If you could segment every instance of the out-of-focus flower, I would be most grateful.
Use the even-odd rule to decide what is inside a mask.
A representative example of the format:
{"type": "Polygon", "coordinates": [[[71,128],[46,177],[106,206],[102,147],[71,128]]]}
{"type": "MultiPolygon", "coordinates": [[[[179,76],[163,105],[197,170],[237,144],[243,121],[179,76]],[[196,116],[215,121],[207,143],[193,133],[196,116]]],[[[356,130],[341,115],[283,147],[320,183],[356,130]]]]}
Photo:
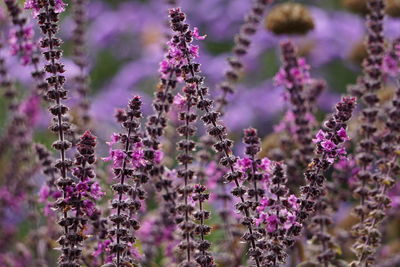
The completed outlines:
{"type": "Polygon", "coordinates": [[[314,22],[312,17],[308,9],[304,5],[297,3],[284,3],[276,6],[272,9],[266,17],[265,22],[265,27],[269,30],[276,34],[305,34],[314,29],[314,22]]]}

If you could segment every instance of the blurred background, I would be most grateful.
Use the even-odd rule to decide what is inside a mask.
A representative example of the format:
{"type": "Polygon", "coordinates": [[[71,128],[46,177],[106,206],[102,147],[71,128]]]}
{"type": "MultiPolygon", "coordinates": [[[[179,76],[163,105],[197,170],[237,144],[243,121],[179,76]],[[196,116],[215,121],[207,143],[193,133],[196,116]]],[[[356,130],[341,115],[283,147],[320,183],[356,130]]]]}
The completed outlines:
{"type": "MultiPolygon", "coordinates": [[[[306,5],[312,15],[315,26],[313,30],[303,36],[277,36],[267,30],[264,22],[257,33],[248,55],[245,56],[245,69],[240,78],[237,92],[231,99],[231,103],[227,108],[225,122],[232,131],[240,133],[242,128],[250,126],[257,127],[262,135],[268,133],[283,111],[282,88],[274,87],[272,78],[280,67],[279,46],[280,41],[289,38],[293,39],[298,46],[299,52],[311,66],[312,77],[327,79],[328,85],[319,102],[322,111],[330,111],[334,102],[346,91],[346,85],[354,83],[360,71],[360,63],[365,54],[362,43],[365,30],[362,16],[351,12],[348,8],[350,0],[314,1],[294,1],[306,5]]],[[[151,111],[151,100],[158,77],[158,65],[163,55],[163,46],[165,39],[168,4],[160,0],[100,1],[89,1],[88,9],[89,21],[87,28],[87,49],[89,57],[91,115],[95,118],[91,127],[97,129],[101,138],[108,137],[116,125],[112,115],[116,107],[124,107],[131,95],[136,94],[143,96],[146,115],[151,111]]],[[[201,34],[207,34],[207,38],[200,43],[200,60],[207,84],[215,96],[221,94],[216,89],[216,84],[223,80],[223,74],[227,67],[226,58],[231,55],[234,35],[238,32],[244,16],[249,9],[252,1],[234,0],[185,0],[180,3],[183,9],[187,13],[190,24],[199,28],[201,34]]],[[[64,45],[67,82],[66,87],[70,86],[71,77],[77,74],[78,69],[71,59],[72,48],[71,37],[74,25],[68,6],[62,20],[60,37],[65,41],[64,45]]],[[[9,57],[9,72],[16,79],[22,91],[29,92],[31,82],[29,66],[21,66],[14,57],[9,57]]],[[[38,113],[34,141],[51,144],[51,134],[47,130],[49,119],[46,112],[38,113]]],[[[397,36],[400,25],[400,19],[388,17],[385,30],[389,39],[397,36]]],[[[0,127],[4,127],[7,116],[6,106],[0,103],[0,127]]],[[[73,90],[70,94],[72,103],[77,96],[73,90]]],[[[7,49],[3,49],[2,53],[7,53],[7,49]]]]}

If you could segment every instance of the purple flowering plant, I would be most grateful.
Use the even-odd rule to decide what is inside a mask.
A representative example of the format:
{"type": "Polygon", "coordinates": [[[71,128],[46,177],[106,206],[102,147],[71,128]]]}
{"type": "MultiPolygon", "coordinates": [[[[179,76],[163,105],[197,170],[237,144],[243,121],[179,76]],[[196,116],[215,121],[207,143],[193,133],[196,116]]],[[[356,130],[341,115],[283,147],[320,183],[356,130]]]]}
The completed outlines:
{"type": "Polygon", "coordinates": [[[5,0],[0,6],[0,88],[2,93],[0,123],[0,266],[118,267],[131,266],[232,267],[321,266],[348,266],[353,267],[400,266],[398,239],[400,186],[396,181],[400,171],[400,4],[393,0],[303,2],[265,0],[239,1],[207,0],[126,1],[52,0],[5,0]]]}

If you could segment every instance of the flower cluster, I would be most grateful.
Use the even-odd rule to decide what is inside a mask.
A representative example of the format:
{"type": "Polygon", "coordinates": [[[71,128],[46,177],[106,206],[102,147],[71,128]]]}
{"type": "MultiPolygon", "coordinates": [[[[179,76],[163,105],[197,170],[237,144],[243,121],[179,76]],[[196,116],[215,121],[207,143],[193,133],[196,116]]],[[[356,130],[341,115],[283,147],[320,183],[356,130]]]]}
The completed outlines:
{"type": "Polygon", "coordinates": [[[177,173],[179,178],[184,179],[183,187],[178,190],[183,203],[178,206],[177,209],[184,219],[179,226],[185,240],[180,243],[178,247],[186,252],[186,259],[183,265],[187,267],[201,265],[199,266],[210,267],[215,266],[213,258],[207,250],[210,248],[210,243],[203,238],[210,232],[211,228],[203,223],[208,217],[210,213],[203,209],[204,202],[208,199],[208,194],[204,185],[191,185],[189,181],[193,179],[195,172],[190,167],[195,157],[192,152],[196,149],[196,144],[192,139],[197,130],[194,124],[198,118],[194,108],[202,104],[198,90],[200,81],[193,79],[188,79],[187,76],[199,71],[199,64],[193,64],[190,60],[198,57],[197,46],[192,44],[193,39],[201,40],[205,37],[199,35],[197,28],[192,31],[189,29],[189,25],[185,23],[185,14],[178,9],[171,9],[169,13],[171,29],[175,32],[170,43],[174,52],[174,62],[180,62],[179,72],[185,79],[185,84],[183,88],[184,97],[180,97],[179,105],[183,108],[179,114],[179,120],[183,122],[181,126],[177,128],[178,135],[184,138],[177,143],[177,148],[180,152],[177,159],[181,166],[177,173]],[[194,213],[194,206],[189,203],[190,197],[199,204],[199,210],[194,213]],[[194,243],[191,239],[193,234],[200,236],[200,240],[194,243]],[[191,259],[191,254],[195,249],[199,251],[194,257],[195,263],[191,259]],[[195,225],[191,220],[192,215],[201,224],[195,225]]]}
{"type": "Polygon", "coordinates": [[[69,210],[73,215],[66,219],[60,221],[60,225],[68,228],[68,234],[59,239],[59,243],[62,245],[65,252],[64,258],[61,258],[61,264],[67,264],[70,266],[80,266],[82,251],[82,243],[87,237],[85,231],[89,219],[96,217],[99,212],[96,208],[95,201],[99,199],[104,195],[98,182],[94,181],[95,175],[93,164],[95,163],[95,155],[96,137],[92,135],[88,130],[81,136],[76,148],[78,152],[75,157],[72,167],[72,174],[76,179],[71,185],[67,187],[65,198],[61,201],[57,201],[55,207],[59,210],[69,210]]]}
{"type": "Polygon", "coordinates": [[[304,59],[297,57],[295,48],[292,42],[286,41],[281,44],[283,66],[275,77],[276,84],[285,86],[289,94],[289,98],[291,105],[291,111],[294,116],[295,130],[295,134],[298,144],[295,154],[298,164],[305,165],[310,160],[313,149],[311,139],[311,126],[310,121],[307,117],[308,110],[306,102],[307,97],[305,87],[311,84],[311,79],[309,73],[309,68],[304,59]]]}
{"type": "Polygon", "coordinates": [[[324,173],[334,162],[342,157],[345,153],[343,149],[343,144],[348,138],[346,133],[347,123],[351,117],[355,107],[355,98],[349,97],[344,97],[336,106],[336,112],[325,121],[323,130],[319,132],[314,140],[316,141],[317,147],[315,151],[316,155],[307,168],[304,175],[306,179],[307,184],[301,188],[300,207],[296,215],[297,221],[302,224],[314,211],[316,206],[316,201],[324,194],[325,188],[325,180],[324,173]]]}
{"type": "Polygon", "coordinates": [[[110,260],[118,266],[137,263],[138,257],[137,252],[133,246],[135,239],[134,231],[138,230],[140,226],[135,216],[137,212],[142,206],[142,201],[145,197],[145,193],[140,185],[148,181],[148,176],[141,174],[141,169],[146,163],[143,150],[143,144],[139,132],[140,123],[139,121],[142,116],[141,109],[142,102],[140,97],[136,96],[130,100],[127,111],[118,111],[118,120],[127,133],[119,134],[113,134],[109,145],[119,144],[124,147],[121,149],[114,149],[110,148],[110,155],[104,159],[113,161],[113,169],[115,178],[118,182],[112,185],[115,195],[111,202],[111,206],[113,211],[109,218],[113,226],[108,232],[111,241],[108,248],[111,257],[110,260]]]}
{"type": "Polygon", "coordinates": [[[59,22],[58,4],[52,0],[40,1],[31,0],[26,3],[26,8],[33,8],[37,16],[37,20],[41,31],[44,37],[41,41],[40,46],[44,50],[43,55],[47,63],[43,69],[50,75],[46,80],[48,85],[47,96],[48,100],[54,104],[48,109],[53,116],[54,123],[49,127],[52,131],[58,134],[58,140],[53,143],[53,147],[60,152],[60,156],[55,165],[58,170],[59,168],[60,176],[56,181],[57,186],[63,191],[62,196],[57,200],[55,205],[58,209],[58,211],[62,218],[58,224],[64,228],[63,238],[58,241],[62,247],[62,254],[59,259],[60,264],[73,264],[69,266],[74,266],[79,265],[75,262],[75,255],[72,254],[72,250],[66,246],[65,240],[68,240],[69,228],[72,222],[67,210],[63,210],[68,205],[67,197],[69,193],[69,189],[74,183],[73,179],[67,176],[72,165],[72,161],[66,158],[66,151],[71,147],[71,143],[65,139],[65,132],[70,129],[70,125],[65,118],[69,108],[60,102],[66,98],[67,92],[63,87],[66,78],[61,74],[65,72],[64,65],[59,62],[62,52],[59,48],[61,44],[61,40],[55,37],[58,31],[58,20],[59,22]]]}
{"type": "MultiPolygon", "coordinates": [[[[378,247],[381,241],[381,234],[379,230],[379,225],[385,218],[385,210],[389,209],[391,205],[391,200],[387,193],[395,184],[395,178],[399,173],[398,155],[400,132],[399,116],[400,90],[399,85],[397,85],[394,98],[387,110],[386,128],[378,134],[379,138],[376,143],[377,147],[377,154],[381,156],[376,162],[378,168],[373,178],[375,187],[373,193],[366,202],[368,209],[368,213],[363,226],[369,232],[368,236],[358,240],[354,246],[359,260],[356,264],[374,264],[375,260],[374,254],[378,247]]],[[[396,49],[399,44],[399,38],[392,43],[392,49],[396,49]]],[[[399,64],[398,58],[395,64],[399,64]]]]}
{"type": "Polygon", "coordinates": [[[195,244],[192,239],[195,229],[195,225],[192,220],[194,207],[189,201],[192,196],[194,189],[194,187],[191,182],[195,173],[191,167],[194,159],[193,152],[196,148],[196,143],[192,139],[196,132],[196,128],[194,125],[197,119],[196,113],[194,113],[193,108],[198,102],[198,97],[196,93],[194,84],[187,84],[183,89],[185,96],[183,100],[182,109],[179,114],[179,120],[182,121],[182,125],[177,128],[177,133],[182,139],[177,144],[178,153],[177,160],[182,167],[178,170],[178,177],[184,180],[182,187],[178,189],[179,198],[182,202],[177,206],[177,210],[184,219],[179,225],[180,230],[182,231],[183,241],[178,246],[181,250],[186,251],[186,261],[183,266],[188,267],[194,265],[191,256],[195,248],[195,244]]]}
{"type": "Polygon", "coordinates": [[[358,185],[355,192],[360,200],[360,204],[355,208],[355,212],[359,218],[359,223],[354,226],[353,231],[358,240],[354,246],[359,261],[366,259],[361,259],[365,249],[359,248],[358,243],[364,243],[364,238],[365,220],[369,213],[367,204],[373,190],[376,185],[373,180],[374,172],[371,168],[376,163],[376,155],[377,145],[374,137],[378,129],[377,127],[379,111],[379,100],[377,93],[382,87],[382,72],[381,68],[385,50],[384,45],[383,31],[384,5],[384,1],[378,0],[372,0],[368,2],[367,26],[368,32],[366,40],[366,44],[368,55],[363,64],[364,76],[362,79],[362,89],[361,94],[365,106],[362,111],[362,119],[361,132],[362,138],[357,149],[357,161],[360,171],[357,176],[358,180],[358,185]]]}
{"type": "Polygon", "coordinates": [[[286,185],[288,181],[286,174],[285,165],[279,162],[272,163],[271,177],[268,183],[266,196],[261,199],[260,204],[257,208],[259,218],[256,221],[259,226],[260,232],[265,238],[261,239],[258,244],[265,252],[263,266],[276,266],[285,263],[287,257],[286,248],[291,247],[294,243],[294,236],[301,229],[301,225],[296,220],[296,213],[299,208],[299,201],[295,195],[289,195],[289,190],[286,185]]]}
{"type": "Polygon", "coordinates": [[[188,64],[182,67],[185,75],[185,83],[194,85],[195,92],[198,96],[197,108],[205,114],[200,118],[208,128],[207,133],[216,140],[214,147],[222,156],[220,164],[228,168],[229,172],[225,175],[225,179],[229,182],[233,182],[236,187],[232,190],[233,194],[239,198],[240,202],[236,206],[237,210],[241,212],[243,216],[242,224],[248,228],[248,233],[243,237],[251,246],[249,254],[255,262],[256,266],[260,267],[260,262],[261,250],[256,247],[255,239],[256,235],[253,229],[254,221],[250,213],[250,206],[245,200],[244,196],[247,190],[239,184],[239,179],[243,174],[234,168],[236,158],[231,151],[232,141],[226,138],[226,128],[218,120],[221,115],[212,108],[213,101],[207,98],[208,88],[203,86],[204,77],[199,76],[200,70],[200,65],[191,61],[198,56],[191,52],[193,46],[191,43],[193,39],[193,32],[189,30],[189,26],[185,22],[185,14],[179,9],[171,9],[170,14],[172,25],[172,30],[177,33],[175,41],[182,51],[182,54],[188,64]]]}

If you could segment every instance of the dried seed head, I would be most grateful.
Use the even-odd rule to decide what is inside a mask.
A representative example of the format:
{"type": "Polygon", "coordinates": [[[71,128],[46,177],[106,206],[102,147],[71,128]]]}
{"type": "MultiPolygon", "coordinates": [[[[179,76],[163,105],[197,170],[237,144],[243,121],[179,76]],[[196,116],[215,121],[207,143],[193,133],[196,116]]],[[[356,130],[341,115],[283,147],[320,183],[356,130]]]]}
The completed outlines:
{"type": "Polygon", "coordinates": [[[358,42],[354,45],[353,46],[348,56],[348,57],[352,63],[359,65],[361,65],[364,60],[368,56],[364,41],[359,41],[361,42],[358,42]]]}
{"type": "Polygon", "coordinates": [[[354,13],[362,15],[366,15],[368,13],[367,2],[368,1],[362,0],[342,0],[342,4],[345,8],[354,13]]]}
{"type": "MultiPolygon", "coordinates": [[[[368,14],[367,1],[365,0],[342,0],[342,3],[343,7],[354,13],[359,14],[364,16],[364,15],[368,14]]],[[[400,17],[400,2],[397,0],[386,0],[385,3],[386,4],[385,11],[386,14],[392,17],[400,17]]]]}
{"type": "Polygon", "coordinates": [[[390,16],[393,17],[400,17],[400,1],[396,0],[386,0],[386,6],[385,13],[390,16]]]}
{"type": "Polygon", "coordinates": [[[312,17],[308,9],[304,5],[296,3],[283,3],[285,4],[280,4],[273,8],[269,14],[266,18],[265,23],[265,27],[269,30],[278,35],[283,34],[305,34],[314,29],[314,22],[312,17]]]}

